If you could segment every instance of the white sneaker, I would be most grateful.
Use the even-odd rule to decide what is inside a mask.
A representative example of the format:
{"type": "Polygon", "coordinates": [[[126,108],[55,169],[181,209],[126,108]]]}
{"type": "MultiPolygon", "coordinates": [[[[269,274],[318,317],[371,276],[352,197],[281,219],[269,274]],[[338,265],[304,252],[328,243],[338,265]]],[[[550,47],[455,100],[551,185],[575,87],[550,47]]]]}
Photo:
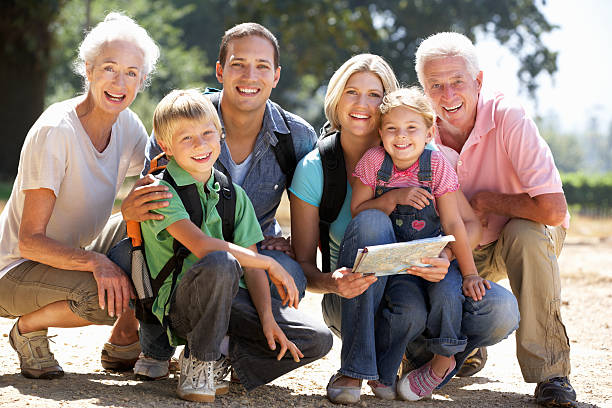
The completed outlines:
{"type": "Polygon", "coordinates": [[[180,355],[179,361],[180,365],[180,375],[177,387],[177,393],[180,398],[185,400],[201,402],[214,402],[215,395],[221,395],[226,394],[229,390],[229,382],[218,380],[214,377],[222,375],[219,371],[219,363],[216,361],[201,361],[197,359],[190,354],[189,358],[184,357],[184,349],[180,355]]]}
{"type": "Polygon", "coordinates": [[[168,378],[169,374],[169,361],[158,360],[153,358],[147,357],[141,352],[133,370],[136,378],[136,379],[148,381],[168,378]]]}

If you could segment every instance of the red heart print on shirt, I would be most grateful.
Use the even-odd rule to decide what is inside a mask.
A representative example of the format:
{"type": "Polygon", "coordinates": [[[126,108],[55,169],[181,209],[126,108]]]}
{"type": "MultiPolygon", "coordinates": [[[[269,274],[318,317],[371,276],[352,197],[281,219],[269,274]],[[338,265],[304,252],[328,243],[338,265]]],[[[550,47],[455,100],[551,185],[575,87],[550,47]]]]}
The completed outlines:
{"type": "Polygon", "coordinates": [[[421,220],[414,220],[411,225],[414,230],[420,231],[424,228],[426,224],[425,221],[421,220]]]}

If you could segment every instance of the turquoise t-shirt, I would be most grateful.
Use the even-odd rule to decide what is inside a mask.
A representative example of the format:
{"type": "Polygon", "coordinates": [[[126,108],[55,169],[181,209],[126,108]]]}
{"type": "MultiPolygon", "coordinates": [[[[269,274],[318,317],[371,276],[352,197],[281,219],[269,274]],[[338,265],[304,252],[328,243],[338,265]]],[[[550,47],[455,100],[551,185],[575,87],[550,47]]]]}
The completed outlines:
{"type": "MultiPolygon", "coordinates": [[[[298,164],[295,171],[292,183],[289,191],[301,200],[318,208],[320,204],[323,191],[323,172],[321,158],[317,148],[306,155],[298,164]]],[[[333,271],[336,267],[340,245],[346,229],[352,218],[350,207],[352,195],[352,189],[347,180],[347,193],[345,199],[338,217],[330,226],[330,264],[333,271]]]]}
{"type": "MultiPolygon", "coordinates": [[[[173,254],[173,246],[174,238],[165,230],[168,226],[182,219],[190,218],[180,198],[171,186],[163,181],[159,183],[168,186],[170,191],[173,195],[168,206],[153,211],[165,216],[163,220],[150,220],[141,222],[141,227],[147,263],[151,275],[154,279],[173,254]]],[[[215,207],[219,199],[219,183],[214,181],[214,173],[209,179],[205,188],[203,183],[197,181],[173,160],[168,163],[167,168],[177,185],[181,186],[195,183],[202,203],[204,218],[201,228],[206,235],[223,240],[222,221],[215,207]]],[[[236,195],[235,221],[234,228],[234,244],[244,247],[249,247],[264,239],[252,205],[244,190],[239,186],[234,184],[236,195]]],[[[172,277],[170,275],[162,285],[153,306],[153,312],[161,322],[163,318],[170,311],[165,306],[168,302],[170,295],[172,277]]],[[[184,261],[182,270],[178,277],[178,282],[185,273],[198,259],[192,252],[184,261]]],[[[177,345],[183,341],[169,332],[170,344],[177,345]]],[[[242,280],[240,285],[244,287],[242,280]]]]}
{"type": "MultiPolygon", "coordinates": [[[[318,208],[320,204],[323,191],[323,173],[322,164],[318,148],[316,148],[307,154],[298,164],[295,171],[291,187],[288,190],[301,200],[318,208]]],[[[333,271],[336,267],[340,245],[346,229],[352,218],[350,207],[352,196],[352,189],[347,180],[347,193],[338,217],[330,226],[330,266],[333,271]]],[[[434,143],[427,143],[426,148],[432,150],[438,150],[434,143]]]]}

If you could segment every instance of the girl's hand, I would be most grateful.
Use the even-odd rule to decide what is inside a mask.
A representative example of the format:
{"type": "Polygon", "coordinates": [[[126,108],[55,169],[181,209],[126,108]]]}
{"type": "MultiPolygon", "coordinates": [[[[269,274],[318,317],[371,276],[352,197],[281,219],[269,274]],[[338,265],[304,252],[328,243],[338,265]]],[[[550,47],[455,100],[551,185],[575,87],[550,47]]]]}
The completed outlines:
{"type": "Polygon", "coordinates": [[[282,301],[283,306],[287,305],[296,308],[297,310],[299,302],[299,294],[293,278],[289,274],[276,260],[269,258],[271,262],[268,271],[269,278],[276,287],[282,301]]]}
{"type": "Polygon", "coordinates": [[[418,276],[428,281],[433,282],[438,282],[444,279],[445,275],[447,274],[450,263],[448,259],[444,257],[437,258],[424,258],[420,261],[423,263],[433,265],[429,267],[413,267],[407,270],[408,273],[413,275],[418,276]]]}
{"type": "Polygon", "coordinates": [[[295,362],[299,362],[300,358],[304,357],[302,353],[293,342],[289,341],[272,316],[271,318],[262,323],[264,334],[268,342],[268,344],[271,350],[276,350],[276,343],[280,344],[281,348],[277,356],[277,360],[281,360],[288,349],[291,354],[295,362]]]}
{"type": "Polygon", "coordinates": [[[396,205],[408,205],[420,210],[426,207],[430,202],[430,200],[434,200],[433,195],[426,190],[422,188],[416,187],[405,187],[396,189],[396,205]]]}
{"type": "Polygon", "coordinates": [[[470,297],[475,301],[480,301],[485,294],[485,285],[487,289],[491,289],[491,286],[489,282],[478,275],[474,274],[474,275],[463,276],[463,284],[462,286],[464,295],[470,297]]]}

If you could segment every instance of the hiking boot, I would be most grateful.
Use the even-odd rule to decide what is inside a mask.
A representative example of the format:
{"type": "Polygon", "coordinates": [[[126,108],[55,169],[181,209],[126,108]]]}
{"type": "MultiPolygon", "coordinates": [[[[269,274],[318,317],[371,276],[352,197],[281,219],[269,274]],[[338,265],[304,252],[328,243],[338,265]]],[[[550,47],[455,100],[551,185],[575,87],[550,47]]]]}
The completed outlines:
{"type": "Polygon", "coordinates": [[[132,370],[139,357],[141,350],[140,341],[135,341],[137,342],[124,346],[120,346],[107,342],[104,345],[101,354],[101,365],[106,370],[116,372],[123,372],[132,370]]]}
{"type": "Polygon", "coordinates": [[[21,372],[24,377],[32,379],[54,379],[64,376],[64,371],[54,357],[49,348],[49,338],[54,336],[47,336],[47,330],[38,331],[24,334],[19,333],[17,320],[9,335],[9,340],[10,344],[19,356],[21,372]]]}
{"type": "Polygon", "coordinates": [[[229,390],[229,386],[228,382],[215,379],[217,373],[221,375],[219,370],[222,363],[218,361],[202,361],[195,358],[191,353],[189,357],[184,357],[184,349],[180,355],[179,361],[180,367],[180,374],[177,386],[177,393],[178,397],[184,400],[200,402],[214,402],[215,395],[221,395],[226,394],[229,390]]]}
{"type": "Polygon", "coordinates": [[[483,369],[486,363],[487,359],[487,352],[486,347],[481,347],[476,349],[467,357],[459,370],[457,371],[456,376],[461,377],[467,377],[472,376],[477,373],[483,369]]]}
{"type": "Polygon", "coordinates": [[[576,406],[576,394],[567,377],[554,377],[537,384],[534,394],[537,404],[547,407],[572,407],[576,406]]]}

